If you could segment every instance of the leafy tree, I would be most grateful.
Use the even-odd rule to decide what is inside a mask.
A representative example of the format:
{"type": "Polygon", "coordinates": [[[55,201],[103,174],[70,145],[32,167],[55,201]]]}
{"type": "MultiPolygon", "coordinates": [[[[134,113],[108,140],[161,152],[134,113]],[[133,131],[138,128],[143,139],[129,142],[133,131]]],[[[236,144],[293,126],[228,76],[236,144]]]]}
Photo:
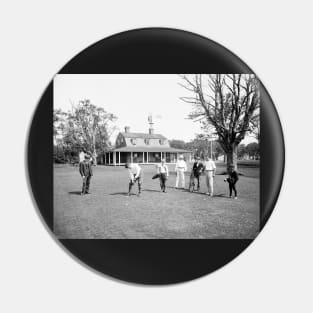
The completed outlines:
{"type": "Polygon", "coordinates": [[[55,145],[54,154],[54,160],[58,161],[60,163],[64,163],[65,161],[64,143],[63,140],[64,133],[66,122],[66,113],[59,109],[60,110],[54,110],[53,113],[53,129],[54,147],[55,145]]]}
{"type": "Polygon", "coordinates": [[[246,145],[244,144],[239,144],[238,147],[237,152],[237,156],[240,160],[241,159],[245,156],[247,152],[246,149],[246,145]]]}
{"type": "Polygon", "coordinates": [[[195,139],[191,141],[186,144],[186,149],[192,151],[193,155],[203,158],[207,155],[208,151],[208,139],[201,135],[197,135],[195,139]]]}
{"type": "MultiPolygon", "coordinates": [[[[186,144],[186,149],[192,151],[194,155],[201,157],[203,159],[207,158],[206,157],[211,155],[211,144],[210,140],[206,135],[202,134],[197,134],[195,139],[191,141],[186,144]]],[[[220,146],[220,145],[216,140],[212,140],[212,155],[214,159],[217,159],[222,153],[223,155],[223,151],[220,146]]]]}
{"type": "Polygon", "coordinates": [[[54,121],[53,126],[54,140],[57,148],[56,153],[60,159],[60,150],[64,151],[62,159],[69,161],[76,159],[79,148],[84,148],[94,154],[98,154],[106,150],[111,145],[109,138],[115,128],[112,124],[117,118],[111,113],[106,112],[103,108],[91,104],[90,100],[81,100],[75,107],[73,104],[72,112],[65,113],[60,110],[55,110],[53,113],[53,117],[54,121]]]}
{"type": "Polygon", "coordinates": [[[75,133],[75,135],[92,153],[96,153],[97,142],[99,148],[103,147],[104,150],[109,144],[109,137],[114,128],[110,127],[111,122],[116,121],[116,117],[111,113],[106,112],[103,108],[94,105],[87,99],[79,101],[77,106],[73,108],[73,112],[69,114],[69,121],[73,123],[72,128],[75,133]]]}
{"type": "Polygon", "coordinates": [[[181,140],[180,140],[172,139],[174,140],[170,140],[169,143],[172,148],[181,149],[186,149],[186,145],[185,141],[181,140]]]}
{"type": "Polygon", "coordinates": [[[260,98],[257,78],[252,74],[198,74],[194,75],[181,75],[184,82],[183,87],[193,94],[187,97],[181,97],[182,100],[193,105],[193,111],[189,114],[189,118],[201,122],[203,128],[207,129],[213,127],[219,143],[227,156],[227,166],[234,164],[237,169],[237,150],[238,146],[248,132],[251,132],[253,128],[252,120],[259,114],[260,98]]]}
{"type": "Polygon", "coordinates": [[[53,134],[55,142],[59,134],[61,137],[63,134],[64,126],[66,118],[66,113],[59,109],[53,111],[53,134]]]}
{"type": "Polygon", "coordinates": [[[259,157],[260,152],[259,145],[259,144],[255,142],[251,142],[253,143],[249,143],[246,147],[246,150],[249,155],[250,158],[254,159],[258,159],[259,157]]]}

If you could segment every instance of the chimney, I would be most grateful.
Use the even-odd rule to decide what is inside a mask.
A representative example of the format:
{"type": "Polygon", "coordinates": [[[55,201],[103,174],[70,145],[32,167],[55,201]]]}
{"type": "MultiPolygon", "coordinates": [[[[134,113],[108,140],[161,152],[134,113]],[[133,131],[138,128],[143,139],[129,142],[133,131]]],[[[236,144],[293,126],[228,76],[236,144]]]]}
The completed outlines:
{"type": "Polygon", "coordinates": [[[154,129],[153,128],[149,128],[149,134],[152,135],[154,134],[154,129]]]}
{"type": "Polygon", "coordinates": [[[129,133],[130,131],[130,127],[129,126],[125,126],[125,133],[129,133]]]}

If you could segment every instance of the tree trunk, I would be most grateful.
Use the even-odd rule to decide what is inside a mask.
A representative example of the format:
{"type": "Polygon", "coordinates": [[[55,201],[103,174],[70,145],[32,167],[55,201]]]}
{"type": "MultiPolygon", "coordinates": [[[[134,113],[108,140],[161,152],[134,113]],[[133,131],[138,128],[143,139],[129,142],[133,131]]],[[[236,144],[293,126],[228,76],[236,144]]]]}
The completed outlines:
{"type": "Polygon", "coordinates": [[[229,166],[232,165],[233,165],[235,170],[237,170],[237,146],[233,146],[232,148],[227,151],[227,171],[229,170],[229,166]]]}

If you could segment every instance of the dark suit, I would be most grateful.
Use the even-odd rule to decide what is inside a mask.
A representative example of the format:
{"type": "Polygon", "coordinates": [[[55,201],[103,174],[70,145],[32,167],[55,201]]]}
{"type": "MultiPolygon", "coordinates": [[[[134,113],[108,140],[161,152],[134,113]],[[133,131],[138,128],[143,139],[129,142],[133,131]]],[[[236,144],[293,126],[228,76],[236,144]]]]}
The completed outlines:
{"type": "Polygon", "coordinates": [[[85,194],[89,192],[89,189],[91,177],[93,174],[92,167],[90,161],[87,161],[85,160],[79,164],[79,171],[81,175],[83,178],[82,194],[85,194]]]}
{"type": "Polygon", "coordinates": [[[204,165],[200,162],[195,162],[192,169],[194,178],[195,179],[197,180],[197,190],[201,189],[200,188],[200,178],[201,174],[204,170],[204,165]]]}
{"type": "Polygon", "coordinates": [[[237,196],[236,184],[239,179],[238,174],[236,171],[234,171],[230,173],[228,179],[227,177],[227,181],[229,184],[229,194],[230,198],[232,195],[232,191],[234,190],[235,196],[236,198],[237,196]]]}

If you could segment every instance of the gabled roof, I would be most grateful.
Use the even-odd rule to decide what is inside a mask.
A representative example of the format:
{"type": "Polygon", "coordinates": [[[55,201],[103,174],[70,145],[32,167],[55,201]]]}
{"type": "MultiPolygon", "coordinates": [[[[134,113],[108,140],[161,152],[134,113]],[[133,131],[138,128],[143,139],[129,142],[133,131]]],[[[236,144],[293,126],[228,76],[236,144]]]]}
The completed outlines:
{"type": "Polygon", "coordinates": [[[167,138],[160,134],[138,133],[130,132],[124,133],[126,132],[124,132],[119,133],[121,134],[126,138],[132,138],[155,139],[165,139],[167,138]]]}
{"type": "Polygon", "coordinates": [[[163,152],[182,153],[191,153],[191,151],[180,149],[173,148],[169,147],[161,147],[163,146],[157,147],[153,147],[149,146],[145,147],[139,147],[135,146],[137,147],[128,147],[114,148],[109,151],[124,152],[163,152]]]}

